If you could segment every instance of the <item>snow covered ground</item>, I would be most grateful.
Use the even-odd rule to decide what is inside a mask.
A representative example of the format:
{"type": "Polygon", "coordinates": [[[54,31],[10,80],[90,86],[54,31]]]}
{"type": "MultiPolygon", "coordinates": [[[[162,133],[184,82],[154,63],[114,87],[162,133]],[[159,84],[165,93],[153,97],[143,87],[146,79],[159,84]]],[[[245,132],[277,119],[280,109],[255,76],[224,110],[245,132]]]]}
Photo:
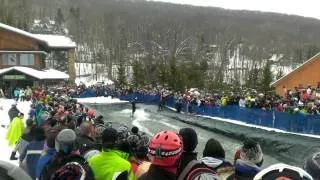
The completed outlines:
{"type": "MultiPolygon", "coordinates": [[[[14,161],[9,160],[13,147],[9,147],[8,144],[8,143],[5,138],[7,130],[7,126],[8,126],[10,122],[8,114],[8,110],[12,107],[11,106],[15,101],[11,99],[6,99],[0,98],[0,143],[1,151],[0,160],[2,160],[14,164],[18,165],[18,160],[14,161]]],[[[17,108],[26,115],[25,116],[24,122],[28,117],[28,115],[27,115],[30,109],[31,102],[18,102],[17,108]]]]}
{"type": "Polygon", "coordinates": [[[85,98],[79,98],[76,100],[80,103],[89,103],[93,104],[94,103],[99,104],[103,104],[120,103],[126,103],[129,101],[123,101],[117,98],[113,98],[113,100],[110,96],[108,97],[101,97],[85,98]]]}

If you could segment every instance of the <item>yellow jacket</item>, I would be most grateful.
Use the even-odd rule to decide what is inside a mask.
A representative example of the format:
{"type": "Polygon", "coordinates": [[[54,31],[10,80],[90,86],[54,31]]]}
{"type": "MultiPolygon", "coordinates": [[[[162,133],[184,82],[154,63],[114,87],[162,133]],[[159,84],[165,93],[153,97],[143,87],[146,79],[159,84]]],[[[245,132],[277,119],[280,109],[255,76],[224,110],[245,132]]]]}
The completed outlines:
{"type": "Polygon", "coordinates": [[[19,117],[15,117],[10,124],[8,130],[6,134],[6,140],[8,140],[8,144],[9,146],[13,146],[19,139],[22,135],[23,134],[24,124],[21,118],[19,117]]]}

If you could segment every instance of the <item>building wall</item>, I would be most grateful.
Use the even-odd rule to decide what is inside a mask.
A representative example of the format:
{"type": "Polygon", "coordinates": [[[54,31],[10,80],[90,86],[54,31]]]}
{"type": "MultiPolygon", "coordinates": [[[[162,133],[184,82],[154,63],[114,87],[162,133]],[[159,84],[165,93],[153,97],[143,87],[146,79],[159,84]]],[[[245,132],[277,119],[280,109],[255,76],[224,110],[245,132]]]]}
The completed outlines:
{"type": "MultiPolygon", "coordinates": [[[[44,60],[41,60],[40,55],[41,54],[34,54],[34,66],[25,66],[28,67],[32,67],[32,68],[40,70],[40,69],[44,69],[45,67],[45,65],[41,62],[44,62],[44,60]]],[[[10,67],[10,66],[2,64],[3,60],[2,62],[2,55],[0,52],[0,69],[2,68],[6,68],[10,67]]],[[[14,53],[17,54],[17,66],[23,66],[21,65],[20,64],[20,58],[19,53],[14,53]]]]}
{"type": "Polygon", "coordinates": [[[19,35],[19,34],[8,31],[6,31],[2,29],[0,29],[0,49],[3,50],[39,50],[39,43],[35,40],[31,38],[29,38],[25,36],[19,35]]]}
{"type": "Polygon", "coordinates": [[[305,88],[309,85],[311,85],[314,89],[320,81],[320,55],[317,55],[313,61],[306,64],[292,73],[290,74],[280,81],[275,85],[276,93],[279,95],[283,96],[285,92],[283,87],[286,87],[287,90],[291,89],[291,90],[295,88],[293,87],[297,87],[301,86],[305,88]]]}
{"type": "MultiPolygon", "coordinates": [[[[6,31],[2,29],[0,29],[0,50],[4,50],[21,51],[26,51],[30,50],[35,51],[40,51],[39,42],[31,38],[24,36],[8,31],[6,31]]],[[[43,69],[44,67],[43,63],[41,61],[40,54],[34,54],[34,66],[27,66],[37,69],[43,69]]],[[[2,62],[2,56],[0,52],[0,68],[5,68],[10,67],[7,65],[3,65],[2,62]]],[[[17,65],[20,66],[19,59],[19,53],[14,53],[17,54],[17,65]]]]}

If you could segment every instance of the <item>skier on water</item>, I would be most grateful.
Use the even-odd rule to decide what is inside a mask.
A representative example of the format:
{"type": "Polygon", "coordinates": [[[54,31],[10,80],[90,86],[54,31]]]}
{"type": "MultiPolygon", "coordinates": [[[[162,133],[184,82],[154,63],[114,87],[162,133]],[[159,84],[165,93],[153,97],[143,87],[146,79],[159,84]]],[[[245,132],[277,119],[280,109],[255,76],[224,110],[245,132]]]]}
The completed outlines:
{"type": "Polygon", "coordinates": [[[132,98],[131,102],[132,106],[132,113],[131,117],[133,118],[134,114],[136,110],[136,103],[137,97],[133,97],[135,98],[132,98]]]}

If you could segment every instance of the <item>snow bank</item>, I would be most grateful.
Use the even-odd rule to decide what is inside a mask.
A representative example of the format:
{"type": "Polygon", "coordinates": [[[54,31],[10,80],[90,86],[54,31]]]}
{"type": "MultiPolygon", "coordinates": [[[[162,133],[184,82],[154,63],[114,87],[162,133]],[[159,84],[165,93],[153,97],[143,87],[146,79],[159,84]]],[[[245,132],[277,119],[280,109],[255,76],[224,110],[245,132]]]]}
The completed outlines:
{"type": "Polygon", "coordinates": [[[80,103],[88,103],[95,104],[93,103],[100,104],[104,104],[121,103],[126,103],[129,101],[123,101],[117,98],[112,99],[110,96],[108,97],[101,97],[85,98],[79,98],[76,100],[80,103]]]}
{"type": "MultiPolygon", "coordinates": [[[[8,147],[8,143],[5,138],[7,130],[7,128],[6,128],[9,124],[10,122],[8,114],[8,110],[12,107],[11,106],[15,101],[11,99],[6,99],[0,98],[0,118],[1,116],[0,123],[0,144],[2,156],[1,154],[0,159],[1,160],[12,163],[13,164],[18,165],[18,160],[14,161],[9,160],[13,147],[8,147]]],[[[30,110],[30,108],[31,102],[18,102],[17,108],[26,115],[25,116],[24,122],[28,117],[28,115],[27,115],[30,110]]]]}

